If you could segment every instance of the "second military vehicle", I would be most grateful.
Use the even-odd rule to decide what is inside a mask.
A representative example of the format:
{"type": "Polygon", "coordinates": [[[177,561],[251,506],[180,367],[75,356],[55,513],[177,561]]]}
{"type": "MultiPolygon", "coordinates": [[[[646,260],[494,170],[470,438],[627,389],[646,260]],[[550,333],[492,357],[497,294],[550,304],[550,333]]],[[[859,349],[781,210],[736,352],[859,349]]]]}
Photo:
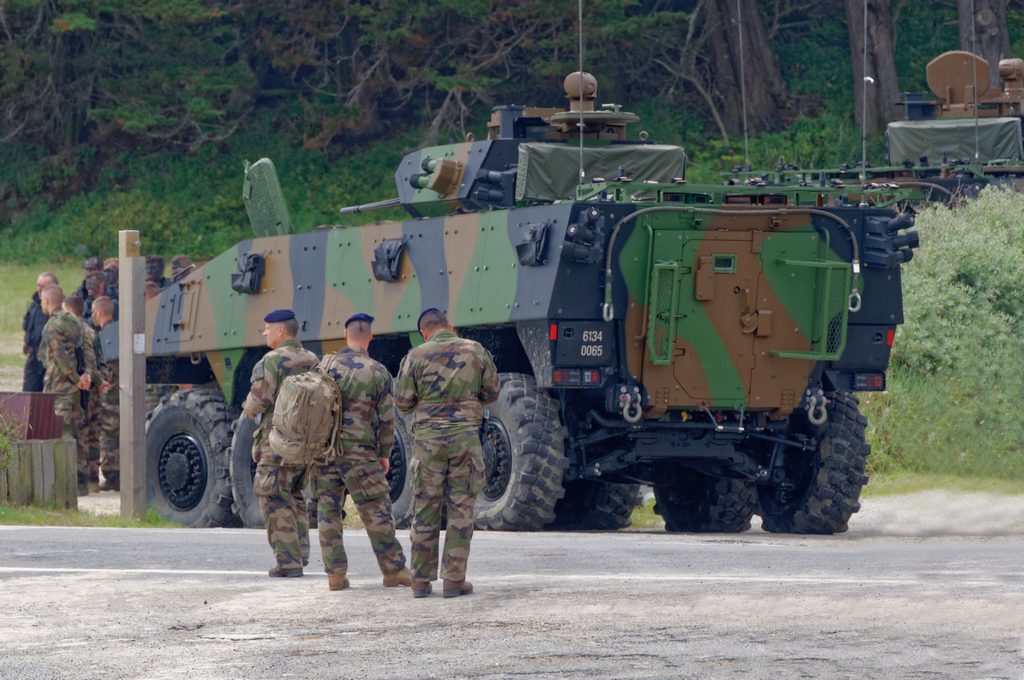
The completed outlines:
{"type": "Polygon", "coordinates": [[[926,69],[927,84],[936,99],[930,99],[926,93],[904,93],[898,103],[905,111],[904,119],[891,122],[886,131],[888,154],[885,165],[862,168],[862,162],[824,170],[802,169],[789,165],[781,157],[773,172],[750,171],[735,167],[727,176],[755,184],[805,184],[825,181],[838,188],[844,184],[859,185],[862,172],[870,184],[894,182],[912,191],[911,200],[951,203],[976,196],[981,189],[990,185],[1024,192],[1024,135],[1021,130],[1024,111],[1024,59],[1002,59],[997,66],[1003,88],[989,89],[990,64],[984,59],[966,51],[949,51],[928,62],[926,69]]]}
{"type": "MultiPolygon", "coordinates": [[[[146,345],[148,382],[193,384],[160,404],[147,425],[149,497],[160,513],[188,524],[261,523],[252,491],[251,420],[238,416],[254,364],[264,353],[262,316],[277,308],[293,308],[302,326],[297,339],[321,355],[341,347],[344,320],[358,311],[376,316],[371,354],[396,373],[402,356],[419,341],[416,319],[425,308],[442,308],[461,334],[488,347],[501,374],[501,397],[488,410],[482,433],[488,481],[475,506],[478,527],[497,530],[612,529],[628,526],[640,484],[651,484],[668,531],[735,532],[747,529],[755,512],[768,532],[841,533],[858,508],[869,450],[855,392],[883,390],[896,327],[903,321],[900,269],[918,243],[911,216],[892,209],[909,191],[884,186],[858,193],[818,185],[773,187],[686,184],[684,149],[626,135],[637,117],[613,105],[596,106],[596,80],[578,72],[565,80],[570,110],[502,106],[493,111],[487,138],[425,148],[405,157],[395,175],[397,199],[343,209],[343,216],[385,206],[403,206],[411,219],[354,226],[326,226],[295,233],[271,162],[246,165],[243,193],[255,235],[187,275],[148,303],[146,345]]],[[[407,522],[412,509],[407,466],[412,441],[401,422],[390,476],[396,518],[407,522]]]]}

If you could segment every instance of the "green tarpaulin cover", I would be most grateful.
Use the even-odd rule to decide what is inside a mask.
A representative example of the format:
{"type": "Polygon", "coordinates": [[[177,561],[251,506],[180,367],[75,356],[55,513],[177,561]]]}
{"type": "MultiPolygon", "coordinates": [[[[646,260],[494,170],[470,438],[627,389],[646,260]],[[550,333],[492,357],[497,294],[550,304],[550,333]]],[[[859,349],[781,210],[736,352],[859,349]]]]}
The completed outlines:
{"type": "MultiPolygon", "coordinates": [[[[943,151],[950,160],[967,158],[974,162],[976,144],[975,119],[943,119],[890,122],[886,133],[889,152],[889,165],[899,165],[908,160],[918,165],[921,154],[927,155],[929,165],[940,165],[943,151]]],[[[994,160],[1011,160],[1024,159],[1022,144],[1021,119],[1014,117],[977,118],[977,138],[978,160],[983,163],[994,160]]]]}
{"type": "MultiPolygon", "coordinates": [[[[578,146],[544,143],[524,143],[519,146],[518,172],[516,182],[516,200],[557,200],[575,198],[579,182],[580,150],[578,146]]],[[[686,156],[682,147],[651,144],[647,145],[613,145],[598,147],[584,147],[583,160],[586,183],[598,178],[612,179],[618,176],[620,165],[625,167],[627,176],[633,181],[645,181],[668,182],[671,178],[684,177],[686,156]]]]}

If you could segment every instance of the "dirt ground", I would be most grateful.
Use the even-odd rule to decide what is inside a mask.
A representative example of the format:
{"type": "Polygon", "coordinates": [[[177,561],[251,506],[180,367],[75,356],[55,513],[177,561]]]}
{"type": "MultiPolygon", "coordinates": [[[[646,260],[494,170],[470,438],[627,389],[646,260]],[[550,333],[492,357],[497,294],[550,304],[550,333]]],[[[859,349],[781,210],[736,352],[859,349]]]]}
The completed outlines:
{"type": "MultiPolygon", "coordinates": [[[[1024,535],[1024,496],[1009,496],[986,493],[957,493],[939,490],[902,495],[861,499],[862,509],[850,519],[850,533],[855,534],[918,537],[945,536],[1009,536],[1024,535]]],[[[120,506],[119,495],[114,492],[103,492],[79,498],[79,509],[101,514],[118,514],[120,506]]],[[[755,516],[752,521],[752,529],[743,536],[762,535],[759,518],[755,516]]]]}

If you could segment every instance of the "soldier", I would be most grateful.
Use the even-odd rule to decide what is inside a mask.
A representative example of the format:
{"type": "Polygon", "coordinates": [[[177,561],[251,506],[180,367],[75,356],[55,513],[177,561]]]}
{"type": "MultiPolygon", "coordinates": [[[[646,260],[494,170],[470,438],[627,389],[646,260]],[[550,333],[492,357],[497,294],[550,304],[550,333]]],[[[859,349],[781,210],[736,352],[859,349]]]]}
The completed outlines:
{"type": "Polygon", "coordinates": [[[85,274],[83,281],[74,294],[80,297],[84,300],[88,297],[88,292],[86,286],[86,282],[89,277],[95,274],[103,274],[103,260],[98,257],[92,257],[87,259],[84,266],[85,274]]]}
{"type": "MultiPolygon", "coordinates": [[[[85,284],[88,296],[85,300],[85,310],[82,319],[93,326],[97,325],[92,321],[92,304],[98,297],[107,296],[107,279],[102,273],[92,275],[86,279],[85,284]]],[[[117,302],[112,300],[114,312],[114,320],[116,321],[119,315],[117,302]]]]}
{"type": "Polygon", "coordinates": [[[110,258],[104,262],[103,273],[106,279],[107,285],[107,295],[112,301],[118,299],[119,295],[119,263],[117,258],[110,258]]]}
{"type": "Polygon", "coordinates": [[[104,376],[106,370],[101,347],[96,332],[83,318],[84,301],[79,296],[69,296],[64,298],[62,308],[73,315],[82,325],[84,342],[92,346],[96,365],[96,372],[91,373],[92,384],[88,392],[88,399],[80,429],[81,444],[85,450],[88,463],[87,476],[91,491],[96,490],[99,484],[101,427],[100,420],[102,409],[101,390],[104,385],[109,388],[109,383],[105,383],[104,376]]]}
{"type": "MultiPolygon", "coordinates": [[[[119,375],[118,364],[114,362],[105,362],[105,369],[102,376],[104,380],[101,390],[99,428],[102,434],[100,469],[103,479],[98,486],[101,491],[119,491],[119,375]]],[[[101,329],[113,321],[114,302],[107,297],[98,297],[93,304],[93,319],[101,329]]],[[[99,361],[100,349],[96,353],[99,361]]]]}
{"type": "Polygon", "coordinates": [[[180,273],[183,276],[182,272],[187,272],[194,262],[185,254],[175,255],[171,260],[171,281],[177,281],[180,273]]]}
{"type": "Polygon", "coordinates": [[[416,510],[410,535],[413,590],[414,598],[426,597],[432,590],[431,582],[437,579],[441,503],[447,501],[447,526],[441,571],[444,598],[470,594],[474,588],[464,579],[473,531],[473,513],[476,496],[483,487],[485,474],[480,439],[484,406],[498,400],[500,384],[491,356],[480,344],[457,336],[444,314],[438,309],[428,309],[421,314],[417,324],[425,343],[412,349],[403,360],[396,384],[395,404],[402,413],[413,413],[414,461],[409,465],[416,510]]]}
{"type": "Polygon", "coordinates": [[[163,258],[157,255],[149,255],[146,259],[146,277],[147,281],[153,282],[162,290],[171,284],[171,280],[164,276],[165,264],[163,258]]]}
{"type": "Polygon", "coordinates": [[[318,357],[295,340],[299,325],[291,310],[278,310],[266,315],[263,334],[271,351],[256,363],[251,376],[251,388],[243,406],[244,413],[261,425],[255,434],[252,453],[257,469],[253,483],[254,491],[259,497],[261,510],[268,531],[268,540],[274,551],[277,565],[268,572],[271,577],[301,577],[309,555],[309,522],[302,491],[306,478],[304,465],[287,465],[270,449],[269,438],[276,399],[280,386],[287,376],[306,372],[318,363],[318,357]]]}
{"type": "Polygon", "coordinates": [[[324,366],[341,391],[343,420],[336,444],[324,460],[315,460],[311,470],[311,482],[319,504],[318,529],[324,564],[328,577],[330,590],[341,590],[350,586],[346,576],[348,563],[343,544],[342,510],[346,488],[358,510],[382,573],[384,587],[411,586],[411,580],[402,549],[396,538],[387,479],[390,452],[394,443],[394,418],[391,376],[385,367],[369,357],[367,349],[372,336],[370,325],[374,318],[364,314],[355,314],[344,323],[347,346],[324,362],[324,366]]]}
{"type": "Polygon", "coordinates": [[[81,391],[87,391],[92,385],[91,373],[95,373],[95,360],[92,345],[83,341],[83,325],[71,314],[61,309],[64,299],[63,290],[54,284],[44,289],[41,295],[43,309],[50,317],[45,326],[40,347],[41,359],[46,367],[44,392],[57,394],[55,413],[64,417],[64,437],[75,440],[78,454],[78,495],[87,495],[89,491],[86,474],[87,460],[80,438],[79,428],[83,415],[80,397],[81,391]],[[79,374],[76,358],[76,349],[80,349],[85,370],[79,374]]]}
{"type": "Polygon", "coordinates": [[[44,288],[58,283],[56,276],[50,272],[44,272],[37,277],[37,291],[33,294],[32,300],[23,320],[24,340],[23,352],[26,356],[23,387],[23,392],[43,392],[45,367],[39,358],[38,351],[42,336],[42,331],[47,319],[47,315],[42,308],[40,295],[44,288]]]}

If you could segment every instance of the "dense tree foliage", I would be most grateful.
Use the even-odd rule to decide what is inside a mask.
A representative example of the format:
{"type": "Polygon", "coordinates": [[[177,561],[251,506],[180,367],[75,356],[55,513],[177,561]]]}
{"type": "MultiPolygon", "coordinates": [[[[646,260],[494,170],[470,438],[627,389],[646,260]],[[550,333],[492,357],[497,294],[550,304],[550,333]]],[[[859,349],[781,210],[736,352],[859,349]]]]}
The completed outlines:
{"type": "MultiPolygon", "coordinates": [[[[388,152],[480,129],[491,105],[506,103],[563,106],[562,78],[580,64],[600,78],[600,102],[621,101],[644,114],[643,126],[660,140],[688,145],[695,174],[707,178],[741,158],[745,103],[752,163],[786,154],[797,163],[843,162],[859,156],[860,134],[852,113],[860,110],[863,20],[861,0],[583,0],[583,55],[576,4],[529,0],[4,0],[0,0],[0,253],[12,252],[5,245],[32,233],[94,234],[162,213],[170,244],[233,222],[240,206],[232,180],[242,159],[273,152],[307,184],[322,186],[329,196],[303,196],[298,201],[360,202],[388,196],[390,156],[362,152],[386,140],[388,152]],[[222,179],[233,187],[217,194],[222,179]]],[[[869,0],[868,72],[878,83],[869,93],[870,122],[883,126],[896,92],[924,89],[924,64],[943,50],[958,49],[973,6],[978,51],[999,49],[1023,56],[1022,0],[869,0]]],[[[309,212],[329,219],[327,207],[309,212]]]]}

